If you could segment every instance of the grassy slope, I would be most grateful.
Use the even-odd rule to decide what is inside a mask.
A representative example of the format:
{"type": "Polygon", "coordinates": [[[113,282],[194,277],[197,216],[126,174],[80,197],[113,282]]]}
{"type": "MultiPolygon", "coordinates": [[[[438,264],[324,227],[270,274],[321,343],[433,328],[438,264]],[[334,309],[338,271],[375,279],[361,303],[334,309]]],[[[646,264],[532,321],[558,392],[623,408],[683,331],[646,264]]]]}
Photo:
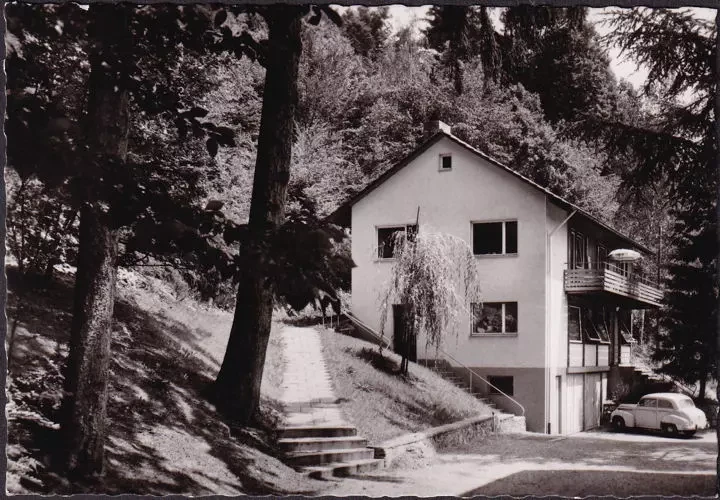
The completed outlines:
{"type": "Polygon", "coordinates": [[[490,408],[454,385],[421,366],[410,363],[410,376],[406,378],[393,373],[399,368],[400,357],[385,349],[382,358],[378,353],[378,347],[367,342],[327,330],[321,330],[324,353],[329,373],[333,382],[336,396],[341,400],[345,415],[358,427],[358,431],[373,444],[407,433],[414,432],[481,414],[491,414],[490,408]]]}
{"type": "MultiPolygon", "coordinates": [[[[8,391],[8,490],[12,493],[56,493],[85,492],[201,495],[210,494],[316,492],[319,484],[300,475],[271,456],[267,438],[261,430],[232,431],[218,416],[202,394],[219,369],[232,319],[229,313],[199,306],[189,301],[177,302],[159,281],[122,273],[119,282],[120,295],[116,303],[106,453],[106,470],[103,479],[93,484],[71,485],[50,471],[50,452],[57,444],[57,411],[61,399],[62,377],[60,372],[66,356],[72,304],[72,276],[66,276],[47,290],[27,290],[10,271],[8,297],[8,345],[12,362],[8,391]],[[19,295],[24,297],[18,311],[19,295]]],[[[266,410],[271,408],[282,379],[283,362],[278,335],[272,335],[263,385],[266,410]]]]}

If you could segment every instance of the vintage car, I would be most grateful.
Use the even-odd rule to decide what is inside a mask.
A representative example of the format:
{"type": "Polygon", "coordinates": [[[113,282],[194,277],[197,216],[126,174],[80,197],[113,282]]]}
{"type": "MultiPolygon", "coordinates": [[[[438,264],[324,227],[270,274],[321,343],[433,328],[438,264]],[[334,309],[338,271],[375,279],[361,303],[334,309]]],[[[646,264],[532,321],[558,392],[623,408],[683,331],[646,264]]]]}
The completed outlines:
{"type": "Polygon", "coordinates": [[[707,428],[707,420],[704,412],[696,407],[691,398],[683,394],[671,393],[654,393],[643,396],[637,404],[621,404],[611,415],[611,423],[615,429],[620,430],[627,428],[640,428],[661,430],[674,436],[680,433],[687,435],[693,435],[697,430],[707,428]]]}

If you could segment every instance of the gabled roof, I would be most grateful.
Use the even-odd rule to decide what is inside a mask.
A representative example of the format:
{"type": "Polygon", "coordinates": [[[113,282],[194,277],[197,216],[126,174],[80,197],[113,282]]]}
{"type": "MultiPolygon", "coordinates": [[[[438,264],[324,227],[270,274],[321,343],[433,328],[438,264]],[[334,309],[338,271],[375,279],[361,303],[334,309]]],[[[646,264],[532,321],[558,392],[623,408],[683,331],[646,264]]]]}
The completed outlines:
{"type": "Polygon", "coordinates": [[[340,223],[344,220],[349,221],[352,206],[361,200],[389,178],[421,155],[440,140],[446,138],[459,145],[491,164],[504,170],[529,185],[547,195],[550,200],[560,207],[567,210],[576,211],[578,215],[601,227],[632,246],[650,254],[655,254],[652,250],[621,233],[574,204],[568,201],[481,151],[453,135],[444,131],[440,130],[418,147],[409,155],[379,176],[358,193],[344,203],[328,216],[329,221],[340,223]]]}

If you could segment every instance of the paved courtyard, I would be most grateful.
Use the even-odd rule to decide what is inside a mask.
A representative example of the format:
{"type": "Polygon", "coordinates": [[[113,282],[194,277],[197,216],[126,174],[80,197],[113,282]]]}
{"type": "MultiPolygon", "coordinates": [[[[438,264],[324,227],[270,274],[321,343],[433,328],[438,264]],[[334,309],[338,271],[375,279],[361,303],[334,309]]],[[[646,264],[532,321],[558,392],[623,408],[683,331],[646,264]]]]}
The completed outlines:
{"type": "Polygon", "coordinates": [[[429,496],[448,495],[463,496],[486,495],[550,495],[573,496],[602,495],[626,496],[635,495],[692,495],[713,496],[717,447],[714,431],[703,432],[690,439],[669,438],[658,434],[597,431],[561,437],[527,433],[515,435],[493,436],[449,453],[439,453],[429,465],[410,470],[385,470],[364,478],[345,479],[325,494],[339,495],[399,496],[406,495],[429,496]]]}

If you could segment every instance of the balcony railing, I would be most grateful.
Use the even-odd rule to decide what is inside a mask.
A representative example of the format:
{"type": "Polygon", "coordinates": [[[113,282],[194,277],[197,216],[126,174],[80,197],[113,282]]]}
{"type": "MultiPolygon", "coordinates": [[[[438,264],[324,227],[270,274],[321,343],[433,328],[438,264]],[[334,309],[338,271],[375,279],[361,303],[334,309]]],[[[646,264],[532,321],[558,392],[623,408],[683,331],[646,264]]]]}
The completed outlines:
{"type": "Polygon", "coordinates": [[[567,293],[575,294],[605,292],[631,298],[652,306],[659,307],[663,297],[663,293],[659,286],[642,274],[617,264],[608,262],[600,263],[597,267],[591,268],[569,269],[564,271],[564,288],[567,293]]]}

